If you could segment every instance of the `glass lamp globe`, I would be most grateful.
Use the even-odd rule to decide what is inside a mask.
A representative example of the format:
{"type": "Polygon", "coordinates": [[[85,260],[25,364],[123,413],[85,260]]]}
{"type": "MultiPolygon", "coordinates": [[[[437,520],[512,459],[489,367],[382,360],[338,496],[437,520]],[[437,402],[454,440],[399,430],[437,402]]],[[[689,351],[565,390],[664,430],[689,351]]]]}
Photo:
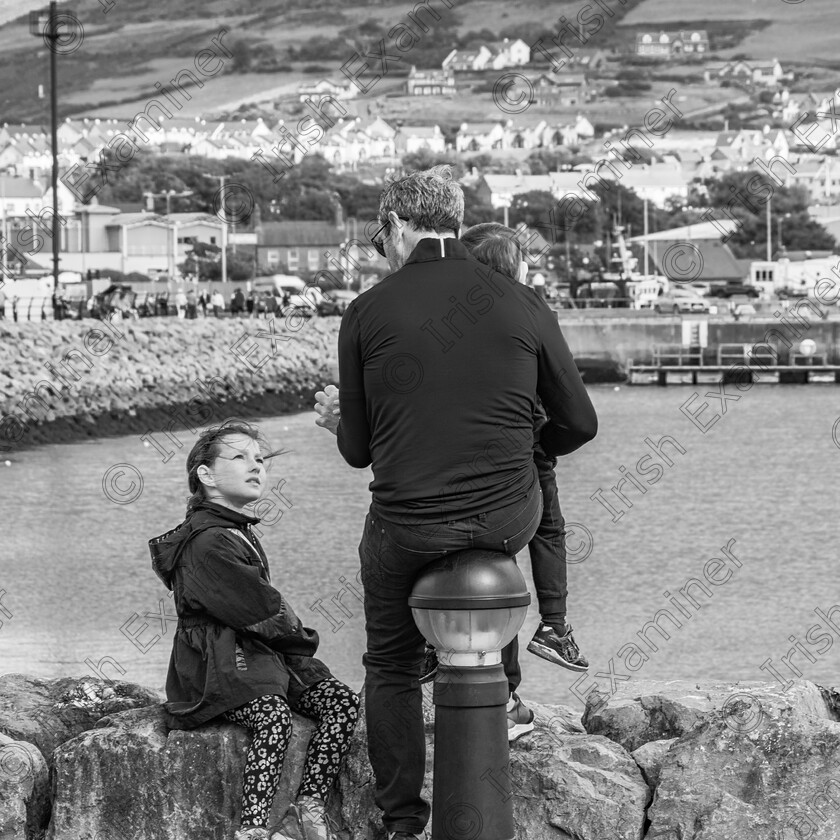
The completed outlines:
{"type": "Polygon", "coordinates": [[[516,636],[524,622],[531,599],[521,572],[511,557],[499,552],[471,549],[454,553],[425,567],[415,583],[409,602],[415,622],[423,635],[437,650],[439,660],[443,665],[458,666],[492,665],[501,662],[501,650],[516,636]]]}

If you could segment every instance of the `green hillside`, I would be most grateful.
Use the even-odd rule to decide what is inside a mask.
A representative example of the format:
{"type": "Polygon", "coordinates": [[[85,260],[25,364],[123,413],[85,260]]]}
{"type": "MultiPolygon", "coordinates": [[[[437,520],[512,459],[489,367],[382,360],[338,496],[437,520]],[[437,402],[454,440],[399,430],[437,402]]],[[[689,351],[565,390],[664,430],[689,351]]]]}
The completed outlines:
{"type": "MultiPolygon", "coordinates": [[[[145,103],[181,71],[192,67],[197,53],[223,28],[228,31],[223,40],[231,52],[219,74],[207,80],[181,116],[230,114],[250,99],[273,99],[283,109],[294,103],[296,90],[302,79],[341,78],[341,66],[358,53],[369,54],[370,74],[378,74],[378,44],[384,40],[387,52],[401,60],[390,60],[375,92],[361,99],[364,109],[372,98],[396,95],[411,65],[434,68],[451,49],[507,37],[533,42],[541,36],[548,45],[562,16],[574,21],[583,7],[579,1],[545,4],[544,0],[523,0],[514,7],[500,0],[426,0],[437,21],[427,9],[410,18],[416,3],[360,3],[354,0],[171,0],[73,0],[58,7],[77,16],[84,34],[59,57],[59,116],[114,116],[136,111],[132,103],[145,103]],[[400,50],[394,44],[398,32],[404,33],[400,50]]],[[[810,0],[797,6],[769,0],[708,0],[701,5],[674,0],[602,0],[614,13],[587,45],[612,53],[632,50],[636,29],[702,22],[719,42],[734,51],[777,56],[782,60],[824,55],[837,30],[824,24],[840,14],[837,0],[810,0]]],[[[47,52],[44,43],[30,35],[25,15],[0,27],[0,122],[48,121],[50,100],[38,98],[38,86],[49,87],[47,52]]],[[[28,0],[0,0],[0,21],[12,6],[18,11],[45,6],[28,0]]]]}
{"type": "MultiPolygon", "coordinates": [[[[388,64],[386,82],[405,77],[411,64],[434,68],[451,49],[505,37],[522,38],[532,44],[540,36],[551,38],[561,14],[575,19],[581,4],[564,2],[548,6],[541,0],[523,0],[514,8],[498,0],[427,0],[427,8],[410,17],[417,3],[360,3],[354,0],[227,0],[76,0],[59,6],[76,14],[85,32],[76,48],[60,56],[60,116],[89,113],[98,107],[141,100],[155,93],[155,83],[166,84],[179,70],[189,66],[196,54],[221,27],[228,29],[226,44],[235,43],[234,58],[226,62],[222,75],[209,81],[202,93],[209,110],[268,88],[291,93],[304,73],[339,76],[341,66],[357,52],[372,54],[371,67],[376,68],[379,41],[384,40],[389,54],[395,54],[402,60],[388,64]],[[241,85],[232,84],[230,75],[245,72],[264,74],[262,81],[249,76],[241,85]],[[403,32],[400,50],[394,47],[397,32],[403,32]]],[[[0,27],[0,72],[5,83],[0,93],[0,121],[44,120],[48,116],[47,101],[37,99],[38,84],[48,87],[48,65],[44,43],[30,36],[25,15],[0,27]]],[[[628,0],[623,7],[615,0],[616,11],[589,45],[609,49],[626,47],[627,33],[617,29],[622,17],[642,0],[628,0]]],[[[16,0],[17,8],[35,4],[16,0]]]]}

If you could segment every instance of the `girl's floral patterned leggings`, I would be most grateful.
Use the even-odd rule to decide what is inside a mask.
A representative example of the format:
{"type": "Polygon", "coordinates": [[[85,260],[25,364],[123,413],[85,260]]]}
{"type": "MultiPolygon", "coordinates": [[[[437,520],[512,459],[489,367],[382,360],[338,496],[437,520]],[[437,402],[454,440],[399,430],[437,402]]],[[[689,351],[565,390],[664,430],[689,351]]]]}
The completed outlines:
{"type": "MultiPolygon", "coordinates": [[[[292,729],[290,704],[279,695],[264,695],[222,715],[229,720],[247,727],[252,732],[252,741],[247,754],[244,775],[241,822],[242,826],[265,826],[277,788],[292,729]]],[[[346,753],[358,719],[359,698],[350,688],[334,678],[327,678],[308,688],[291,707],[297,713],[315,720],[317,725],[308,745],[304,772],[297,796],[312,796],[325,799],[338,773],[342,759],[346,753]]]]}

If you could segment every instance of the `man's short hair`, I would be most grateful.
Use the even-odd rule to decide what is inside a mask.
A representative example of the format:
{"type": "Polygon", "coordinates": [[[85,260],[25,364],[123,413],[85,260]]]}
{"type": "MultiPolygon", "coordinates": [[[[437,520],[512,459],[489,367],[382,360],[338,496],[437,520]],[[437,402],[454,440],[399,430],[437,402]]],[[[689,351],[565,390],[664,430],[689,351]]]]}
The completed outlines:
{"type": "Polygon", "coordinates": [[[498,223],[492,222],[472,226],[461,235],[460,240],[475,259],[498,272],[514,279],[518,277],[520,263],[525,259],[524,249],[516,237],[516,232],[510,228],[498,223]]]}
{"type": "Polygon", "coordinates": [[[415,172],[394,179],[388,183],[380,196],[379,211],[380,218],[384,220],[392,210],[397,216],[410,220],[416,229],[443,233],[451,231],[457,235],[463,221],[464,211],[464,200],[462,188],[453,178],[451,167],[447,165],[440,165],[427,170],[415,172]]]}

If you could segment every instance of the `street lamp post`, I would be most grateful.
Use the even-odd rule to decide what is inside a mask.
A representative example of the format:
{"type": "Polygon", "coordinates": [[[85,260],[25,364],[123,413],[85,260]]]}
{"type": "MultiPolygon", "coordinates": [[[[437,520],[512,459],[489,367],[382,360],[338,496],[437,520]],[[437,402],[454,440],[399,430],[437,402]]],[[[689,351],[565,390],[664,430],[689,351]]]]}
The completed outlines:
{"type": "Polygon", "coordinates": [[[501,194],[497,196],[495,206],[503,208],[503,224],[507,227],[509,227],[509,209],[512,205],[513,197],[511,194],[501,194]]]}
{"type": "Polygon", "coordinates": [[[438,651],[439,664],[434,685],[435,735],[432,834],[435,840],[463,840],[467,828],[470,840],[514,840],[512,783],[509,774],[509,749],[506,712],[509,690],[501,659],[501,650],[515,638],[525,619],[530,598],[523,576],[513,559],[504,553],[482,550],[462,550],[426,566],[415,584],[408,602],[421,633],[438,651]]]}
{"type": "Polygon", "coordinates": [[[686,204],[681,206],[681,210],[686,214],[688,220],[687,227],[687,239],[690,243],[692,240],[692,226],[690,212],[692,209],[691,205],[686,204]]]}
{"type": "Polygon", "coordinates": [[[565,255],[567,281],[571,282],[571,262],[570,241],[569,239],[570,231],[564,231],[565,255]]]}
{"type": "MultiPolygon", "coordinates": [[[[224,218],[220,218],[222,225],[222,241],[221,264],[222,283],[227,284],[227,259],[226,255],[227,241],[227,223],[224,218]]],[[[224,190],[226,178],[226,174],[216,175],[209,173],[203,173],[207,177],[220,181],[220,192],[222,195],[222,206],[224,206],[224,190]]]]}
{"type": "Polygon", "coordinates": [[[766,261],[768,262],[772,261],[772,240],[771,214],[772,194],[768,199],[766,206],[766,261]]]}
{"type": "MultiPolygon", "coordinates": [[[[357,218],[354,216],[348,218],[346,222],[348,229],[348,234],[352,222],[352,237],[346,247],[346,252],[349,253],[350,249],[350,244],[358,241],[357,237],[358,233],[357,228],[357,218]]],[[[349,290],[352,284],[352,277],[350,273],[345,276],[346,282],[346,288],[349,290]]],[[[361,273],[361,266],[359,266],[359,276],[361,273]]]]}
{"type": "MultiPolygon", "coordinates": [[[[5,182],[0,176],[0,225],[2,226],[0,230],[0,243],[7,242],[6,204],[5,198],[5,182]]],[[[5,277],[6,273],[6,246],[0,250],[0,275],[5,277]]],[[[0,311],[0,315],[4,314],[0,311]]]]}
{"type": "Polygon", "coordinates": [[[53,293],[57,292],[59,269],[59,235],[58,192],[57,193],[58,177],[57,114],[57,79],[56,54],[59,37],[57,22],[57,2],[51,0],[48,12],[38,11],[30,13],[30,34],[44,39],[49,42],[50,62],[51,133],[52,163],[52,172],[51,177],[53,206],[52,225],[53,275],[53,293]]]}
{"type": "Polygon", "coordinates": [[[780,252],[783,250],[782,229],[783,220],[790,218],[791,214],[789,212],[782,215],[777,215],[777,248],[780,252]]]}

